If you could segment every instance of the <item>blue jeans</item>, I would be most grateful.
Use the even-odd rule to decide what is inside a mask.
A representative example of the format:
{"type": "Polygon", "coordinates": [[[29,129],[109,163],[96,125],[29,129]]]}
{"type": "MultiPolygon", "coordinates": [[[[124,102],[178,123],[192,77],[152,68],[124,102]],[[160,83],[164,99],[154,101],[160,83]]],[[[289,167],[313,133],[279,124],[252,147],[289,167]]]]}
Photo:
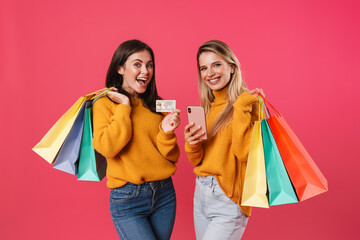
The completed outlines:
{"type": "Polygon", "coordinates": [[[129,183],[119,188],[111,189],[110,200],[110,210],[111,216],[119,236],[123,240],[169,240],[172,232],[175,219],[176,209],[176,197],[172,179],[169,178],[161,181],[147,182],[140,185],[129,183]]]}
{"type": "Polygon", "coordinates": [[[196,180],[194,199],[194,221],[196,237],[197,240],[237,240],[241,239],[246,227],[249,218],[242,212],[237,204],[227,197],[219,186],[215,177],[211,176],[202,177],[198,176],[196,180]]]}

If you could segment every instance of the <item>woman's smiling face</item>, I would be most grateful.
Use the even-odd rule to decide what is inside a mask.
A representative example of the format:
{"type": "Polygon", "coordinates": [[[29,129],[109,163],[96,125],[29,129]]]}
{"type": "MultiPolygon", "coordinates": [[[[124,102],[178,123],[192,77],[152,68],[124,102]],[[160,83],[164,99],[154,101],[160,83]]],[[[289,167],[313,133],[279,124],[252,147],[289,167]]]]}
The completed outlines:
{"type": "Polygon", "coordinates": [[[133,96],[135,97],[145,92],[153,76],[153,60],[150,54],[147,50],[142,50],[144,51],[137,52],[129,56],[124,65],[118,68],[118,73],[123,76],[123,81],[122,88],[133,96]]]}
{"type": "Polygon", "coordinates": [[[214,52],[207,51],[200,54],[198,62],[199,62],[199,69],[201,78],[205,83],[211,90],[219,90],[225,87],[228,83],[230,81],[231,75],[234,71],[234,67],[226,62],[225,63],[224,59],[214,52]]]}

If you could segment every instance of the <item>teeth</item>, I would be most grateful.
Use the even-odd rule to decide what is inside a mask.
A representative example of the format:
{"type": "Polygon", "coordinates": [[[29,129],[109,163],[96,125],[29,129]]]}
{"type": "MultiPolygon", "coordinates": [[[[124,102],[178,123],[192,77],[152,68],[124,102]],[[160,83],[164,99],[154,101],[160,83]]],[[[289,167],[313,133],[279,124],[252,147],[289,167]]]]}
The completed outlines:
{"type": "Polygon", "coordinates": [[[208,81],[212,83],[213,82],[217,81],[218,79],[217,77],[216,79],[210,80],[208,81]]]}

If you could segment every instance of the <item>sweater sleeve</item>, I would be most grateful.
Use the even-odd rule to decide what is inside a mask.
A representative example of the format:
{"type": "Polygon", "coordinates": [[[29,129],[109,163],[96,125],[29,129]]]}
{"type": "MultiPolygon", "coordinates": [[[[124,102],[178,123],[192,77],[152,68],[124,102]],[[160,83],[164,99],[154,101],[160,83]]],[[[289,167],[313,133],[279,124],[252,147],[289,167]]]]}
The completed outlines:
{"type": "Polygon", "coordinates": [[[111,110],[113,106],[110,106],[111,102],[106,98],[102,98],[97,100],[93,106],[93,128],[94,126],[93,135],[93,142],[92,142],[94,149],[107,158],[113,158],[124,148],[131,138],[132,134],[132,125],[130,115],[131,111],[131,107],[129,105],[121,104],[114,106],[114,111],[111,110]]]}
{"type": "Polygon", "coordinates": [[[203,158],[204,152],[203,148],[202,143],[199,143],[192,146],[186,140],[185,143],[185,150],[187,154],[188,158],[190,161],[194,166],[198,166],[201,162],[203,158]]]}
{"type": "Polygon", "coordinates": [[[176,163],[178,160],[180,153],[179,148],[177,144],[177,138],[174,132],[170,132],[168,133],[164,132],[161,127],[161,123],[160,122],[159,128],[159,132],[157,136],[157,146],[160,153],[168,160],[174,163],[176,163]]]}
{"type": "Polygon", "coordinates": [[[244,91],[238,98],[234,104],[233,124],[232,143],[231,147],[234,154],[239,161],[247,161],[248,154],[251,140],[254,123],[258,118],[258,101],[256,97],[244,91]]]}

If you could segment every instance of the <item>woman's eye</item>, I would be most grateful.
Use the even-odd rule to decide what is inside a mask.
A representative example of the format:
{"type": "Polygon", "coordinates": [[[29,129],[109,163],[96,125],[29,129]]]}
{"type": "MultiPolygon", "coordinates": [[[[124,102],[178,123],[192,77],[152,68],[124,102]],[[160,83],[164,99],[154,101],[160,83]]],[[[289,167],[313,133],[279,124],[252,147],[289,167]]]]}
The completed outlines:
{"type": "Polygon", "coordinates": [[[134,66],[139,67],[141,67],[141,64],[139,63],[135,63],[134,66]]]}
{"type": "Polygon", "coordinates": [[[213,67],[217,67],[216,68],[222,65],[218,63],[217,63],[213,65],[215,66],[213,67]]]}
{"type": "Polygon", "coordinates": [[[199,71],[202,71],[207,70],[205,69],[207,68],[203,67],[199,69],[201,70],[199,71]]]}
{"type": "Polygon", "coordinates": [[[147,68],[153,68],[153,64],[149,64],[148,63],[147,68]]]}

